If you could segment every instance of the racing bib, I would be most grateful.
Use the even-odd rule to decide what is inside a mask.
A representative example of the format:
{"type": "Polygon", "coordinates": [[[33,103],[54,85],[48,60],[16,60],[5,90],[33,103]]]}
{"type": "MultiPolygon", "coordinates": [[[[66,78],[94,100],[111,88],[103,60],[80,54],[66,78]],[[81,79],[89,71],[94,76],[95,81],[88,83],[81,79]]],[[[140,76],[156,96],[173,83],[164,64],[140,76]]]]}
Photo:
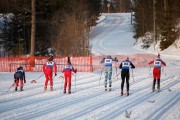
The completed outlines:
{"type": "Polygon", "coordinates": [[[105,62],[105,66],[112,66],[112,59],[105,59],[104,64],[105,62]]]}
{"type": "Polygon", "coordinates": [[[130,66],[130,62],[125,62],[127,61],[123,62],[122,63],[122,67],[125,68],[129,68],[130,66]]]}
{"type": "Polygon", "coordinates": [[[155,60],[157,61],[154,61],[154,67],[161,67],[161,61],[157,60],[159,61],[155,60]]]}

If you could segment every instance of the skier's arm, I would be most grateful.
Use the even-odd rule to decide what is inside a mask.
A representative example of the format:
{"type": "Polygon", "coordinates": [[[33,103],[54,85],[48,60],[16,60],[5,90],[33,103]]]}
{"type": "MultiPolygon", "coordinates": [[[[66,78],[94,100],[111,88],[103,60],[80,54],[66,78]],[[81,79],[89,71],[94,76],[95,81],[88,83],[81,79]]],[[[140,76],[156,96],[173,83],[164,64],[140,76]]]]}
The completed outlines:
{"type": "Polygon", "coordinates": [[[75,69],[72,67],[73,72],[76,73],[77,71],[77,69],[75,69]]]}
{"type": "Polygon", "coordinates": [[[44,64],[43,67],[43,72],[45,73],[46,64],[44,64]]]}
{"type": "Polygon", "coordinates": [[[16,82],[15,73],[14,74],[14,82],[16,82]]]}
{"type": "Polygon", "coordinates": [[[166,63],[165,62],[161,60],[162,61],[162,65],[166,66],[166,63]]]}
{"type": "Polygon", "coordinates": [[[112,59],[113,61],[118,62],[118,59],[115,57],[116,58],[112,59]]]}
{"type": "Polygon", "coordinates": [[[63,74],[65,71],[65,69],[63,69],[62,72],[63,74]]]}
{"type": "Polygon", "coordinates": [[[119,67],[121,70],[122,68],[122,62],[119,67]]]}
{"type": "Polygon", "coordinates": [[[54,63],[54,67],[55,77],[57,74],[57,66],[55,62],[54,63]]]}
{"type": "Polygon", "coordinates": [[[135,67],[130,61],[131,68],[135,68],[135,67]]]}
{"type": "Polygon", "coordinates": [[[25,75],[25,71],[23,71],[23,75],[24,83],[26,83],[25,75]]]}
{"type": "Polygon", "coordinates": [[[154,63],[154,61],[150,61],[148,64],[150,65],[154,63]]]}
{"type": "Polygon", "coordinates": [[[100,62],[101,64],[104,63],[105,58],[102,58],[104,59],[100,61],[102,62],[100,62]]]}

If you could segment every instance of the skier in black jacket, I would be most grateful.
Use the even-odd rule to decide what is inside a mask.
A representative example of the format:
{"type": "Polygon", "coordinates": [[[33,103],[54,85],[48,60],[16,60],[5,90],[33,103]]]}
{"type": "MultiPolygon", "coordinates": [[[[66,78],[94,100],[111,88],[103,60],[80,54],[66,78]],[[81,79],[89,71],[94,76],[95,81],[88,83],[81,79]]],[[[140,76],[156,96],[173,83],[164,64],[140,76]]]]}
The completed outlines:
{"type": "Polygon", "coordinates": [[[23,67],[19,67],[18,69],[17,67],[17,70],[14,75],[14,80],[15,84],[16,88],[15,86],[15,91],[17,91],[17,88],[20,80],[20,91],[23,91],[23,87],[24,83],[27,83],[26,82],[25,75],[25,70],[24,72],[23,67]],[[23,80],[24,82],[23,84],[23,80]]]}
{"type": "Polygon", "coordinates": [[[129,69],[131,65],[131,68],[135,68],[135,66],[130,62],[128,56],[127,59],[121,62],[120,66],[119,67],[121,70],[122,68],[121,75],[121,80],[122,78],[121,87],[121,97],[123,94],[123,89],[125,80],[126,78],[127,92],[127,96],[129,96],[129,69]]]}

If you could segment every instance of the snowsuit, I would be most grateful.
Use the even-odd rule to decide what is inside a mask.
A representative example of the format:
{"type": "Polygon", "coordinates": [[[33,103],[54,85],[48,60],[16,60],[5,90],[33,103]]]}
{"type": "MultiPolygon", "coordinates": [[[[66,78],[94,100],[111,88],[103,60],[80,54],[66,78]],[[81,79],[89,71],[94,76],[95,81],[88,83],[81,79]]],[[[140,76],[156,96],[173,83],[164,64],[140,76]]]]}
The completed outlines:
{"type": "Polygon", "coordinates": [[[159,92],[160,88],[160,83],[161,71],[161,67],[162,65],[166,66],[166,63],[159,58],[156,58],[158,59],[149,62],[148,64],[151,64],[149,65],[153,64],[154,65],[153,72],[153,79],[154,77],[152,90],[154,93],[156,81],[157,79],[157,88],[159,92]]]}
{"type": "Polygon", "coordinates": [[[114,59],[110,57],[106,57],[108,58],[104,58],[101,62],[102,63],[104,63],[104,67],[105,77],[104,86],[105,84],[105,90],[107,90],[107,80],[109,80],[109,88],[111,91],[112,82],[112,78],[111,80],[112,74],[112,65],[113,61],[116,62],[118,62],[118,59],[116,58],[114,59]]]}
{"type": "Polygon", "coordinates": [[[55,62],[53,61],[49,61],[43,65],[43,71],[44,73],[46,78],[44,86],[44,90],[48,89],[47,88],[48,81],[50,81],[50,89],[52,92],[53,88],[53,79],[52,78],[53,74],[53,70],[54,68],[55,76],[56,76],[57,71],[57,67],[55,62]]]}
{"type": "Polygon", "coordinates": [[[20,91],[23,91],[23,87],[24,83],[27,83],[26,82],[25,77],[25,71],[23,69],[19,68],[18,68],[16,72],[14,74],[15,90],[16,91],[17,91],[17,87],[18,87],[20,81],[20,91]],[[24,82],[23,84],[23,80],[24,82]]]}
{"type": "Polygon", "coordinates": [[[121,87],[121,95],[123,95],[123,91],[125,79],[126,79],[127,90],[127,94],[129,94],[129,75],[130,77],[129,73],[129,69],[131,65],[131,68],[135,68],[135,67],[129,60],[126,60],[122,61],[122,62],[119,67],[121,70],[122,68],[121,75],[121,80],[122,78],[121,87]]]}
{"type": "Polygon", "coordinates": [[[74,68],[70,65],[69,65],[65,66],[65,67],[62,71],[64,74],[64,81],[65,79],[64,86],[64,95],[66,92],[66,88],[68,83],[68,92],[70,95],[71,91],[71,76],[72,70],[75,74],[77,71],[78,70],[74,70],[74,68]]]}

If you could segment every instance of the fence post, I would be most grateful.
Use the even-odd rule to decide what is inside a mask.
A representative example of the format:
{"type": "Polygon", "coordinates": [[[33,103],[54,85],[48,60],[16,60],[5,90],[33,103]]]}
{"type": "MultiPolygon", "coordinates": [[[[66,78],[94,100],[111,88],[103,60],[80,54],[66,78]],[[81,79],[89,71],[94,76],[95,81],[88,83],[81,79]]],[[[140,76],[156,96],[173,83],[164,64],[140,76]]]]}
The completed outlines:
{"type": "Polygon", "coordinates": [[[92,61],[92,56],[90,56],[90,72],[93,72],[93,68],[92,61]]]}

